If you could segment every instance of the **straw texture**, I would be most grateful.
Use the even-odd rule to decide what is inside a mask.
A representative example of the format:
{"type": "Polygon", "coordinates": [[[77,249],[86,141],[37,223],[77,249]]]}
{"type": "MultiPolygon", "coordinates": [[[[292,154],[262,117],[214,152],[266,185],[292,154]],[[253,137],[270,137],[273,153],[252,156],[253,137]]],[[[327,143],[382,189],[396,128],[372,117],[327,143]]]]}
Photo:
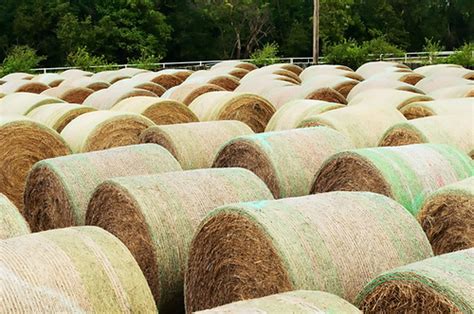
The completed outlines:
{"type": "Polygon", "coordinates": [[[140,89],[147,90],[153,93],[157,96],[159,96],[163,95],[166,90],[164,87],[156,83],[152,82],[144,82],[137,79],[131,78],[132,79],[127,79],[121,80],[111,85],[111,88],[128,89],[140,89]]]}
{"type": "Polygon", "coordinates": [[[189,106],[195,99],[202,95],[210,92],[221,91],[225,91],[225,89],[219,86],[213,84],[199,83],[184,83],[180,85],[172,88],[166,91],[162,96],[163,99],[168,99],[175,100],[189,106]]]}
{"type": "Polygon", "coordinates": [[[474,99],[466,98],[457,98],[453,99],[447,99],[431,101],[416,102],[412,103],[401,109],[401,111],[407,119],[414,119],[431,116],[438,115],[444,115],[473,116],[474,112],[474,99]]]}
{"type": "Polygon", "coordinates": [[[92,94],[94,93],[94,90],[88,88],[82,87],[75,87],[67,85],[63,85],[56,87],[45,90],[42,94],[51,96],[56,97],[65,101],[65,102],[81,104],[92,94]]]}
{"type": "Polygon", "coordinates": [[[36,76],[31,79],[31,81],[38,82],[45,84],[51,87],[55,87],[65,80],[65,77],[61,76],[60,74],[54,73],[44,73],[36,76]]]}
{"type": "Polygon", "coordinates": [[[122,100],[132,97],[142,96],[157,97],[157,95],[147,90],[134,88],[118,87],[112,87],[111,87],[97,91],[92,94],[84,100],[83,104],[96,108],[100,110],[106,110],[111,108],[122,100]]]}
{"type": "Polygon", "coordinates": [[[63,103],[63,100],[54,97],[36,94],[20,92],[7,95],[0,99],[0,114],[5,115],[15,114],[22,115],[27,115],[31,111],[36,108],[47,104],[58,103],[63,103]]]}
{"type": "Polygon", "coordinates": [[[439,89],[434,91],[430,93],[430,96],[434,98],[435,99],[448,99],[453,98],[474,97],[474,86],[472,85],[460,85],[458,86],[453,86],[439,89]]]}
{"type": "Polygon", "coordinates": [[[38,122],[43,124],[57,131],[57,132],[61,132],[67,124],[80,115],[89,112],[96,111],[96,109],[91,107],[86,106],[77,104],[63,103],[55,103],[53,104],[43,105],[31,111],[27,115],[27,117],[38,122]]]}
{"type": "Polygon", "coordinates": [[[25,220],[16,207],[6,196],[0,193],[0,240],[18,236],[30,233],[30,229],[28,225],[25,220]]]}
{"type": "MultiPolygon", "coordinates": [[[[162,86],[166,89],[169,89],[173,87],[181,84],[185,79],[185,77],[180,77],[179,73],[182,72],[171,74],[173,73],[163,73],[167,70],[163,71],[155,72],[149,72],[138,74],[133,77],[133,80],[137,81],[146,82],[152,82],[158,84],[162,86]]],[[[186,70],[183,71],[186,71],[181,73],[187,76],[186,70]]]]}
{"type": "Polygon", "coordinates": [[[107,88],[111,85],[108,82],[96,79],[86,76],[80,76],[82,77],[74,78],[68,78],[61,83],[60,86],[64,86],[81,87],[91,89],[95,91],[96,91],[107,88]]]}
{"type": "Polygon", "coordinates": [[[351,90],[358,84],[361,82],[347,77],[334,75],[318,75],[306,81],[303,81],[302,86],[310,86],[313,88],[332,88],[343,95],[346,98],[351,90]]]}
{"type": "Polygon", "coordinates": [[[25,92],[39,94],[51,87],[45,84],[37,82],[33,82],[29,80],[10,80],[1,85],[0,86],[0,92],[7,94],[19,92],[25,92]]]}
{"type": "Polygon", "coordinates": [[[356,85],[350,92],[347,97],[347,101],[351,102],[357,95],[363,92],[368,91],[374,89],[386,89],[406,91],[420,94],[424,94],[424,92],[412,85],[406,83],[385,78],[380,78],[376,79],[369,79],[362,82],[356,85]]]}
{"type": "Polygon", "coordinates": [[[429,96],[420,94],[407,91],[398,90],[390,89],[371,89],[360,93],[356,96],[352,98],[348,105],[348,106],[359,105],[386,107],[394,108],[399,110],[410,104],[414,102],[429,101],[434,99],[429,96]]]}

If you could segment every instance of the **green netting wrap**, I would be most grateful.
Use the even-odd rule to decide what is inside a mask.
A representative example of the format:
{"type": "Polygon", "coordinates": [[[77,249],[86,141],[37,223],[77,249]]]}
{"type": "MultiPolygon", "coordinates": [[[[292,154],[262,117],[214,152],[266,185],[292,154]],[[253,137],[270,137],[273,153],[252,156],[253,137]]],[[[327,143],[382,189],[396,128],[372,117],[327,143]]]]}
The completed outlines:
{"type": "Polygon", "coordinates": [[[0,240],[18,236],[30,233],[30,229],[28,225],[25,220],[16,207],[7,197],[0,193],[0,240]]]}

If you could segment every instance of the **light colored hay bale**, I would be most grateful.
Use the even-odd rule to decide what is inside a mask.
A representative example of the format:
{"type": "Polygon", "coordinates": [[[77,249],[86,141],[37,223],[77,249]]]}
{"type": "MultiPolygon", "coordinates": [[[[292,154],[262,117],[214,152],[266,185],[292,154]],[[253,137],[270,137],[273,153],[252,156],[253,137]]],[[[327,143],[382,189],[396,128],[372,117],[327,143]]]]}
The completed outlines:
{"type": "Polygon", "coordinates": [[[138,175],[156,174],[164,172],[181,170],[177,161],[163,148],[157,145],[145,144],[116,148],[100,151],[44,160],[35,164],[28,177],[25,189],[25,217],[28,221],[33,231],[39,231],[85,224],[85,218],[88,202],[94,190],[102,181],[116,177],[138,175]]]}
{"type": "Polygon", "coordinates": [[[242,92],[260,94],[267,90],[279,88],[288,86],[289,87],[300,86],[294,82],[290,79],[279,79],[285,77],[279,76],[272,77],[268,76],[261,76],[251,80],[247,80],[244,82],[241,81],[240,85],[235,89],[235,92],[242,92]]]}
{"type": "Polygon", "coordinates": [[[355,72],[360,75],[366,79],[367,79],[372,76],[380,73],[384,71],[388,68],[393,68],[393,67],[401,69],[409,69],[407,66],[400,63],[394,62],[380,61],[376,61],[374,62],[368,62],[360,66],[355,72]]]}
{"type": "Polygon", "coordinates": [[[218,63],[212,66],[211,69],[214,70],[216,69],[229,67],[236,68],[240,68],[244,69],[248,71],[252,71],[258,69],[258,67],[252,63],[235,60],[227,60],[218,63]]]}
{"type": "Polygon", "coordinates": [[[417,87],[419,87],[415,85],[424,78],[424,76],[411,71],[409,72],[394,72],[386,71],[381,73],[371,76],[371,78],[376,80],[378,79],[382,79],[397,80],[417,87]]]}
{"type": "Polygon", "coordinates": [[[126,76],[132,77],[139,74],[151,72],[151,71],[143,69],[135,68],[131,67],[127,67],[117,70],[118,74],[119,73],[126,76]]]}
{"type": "Polygon", "coordinates": [[[69,69],[71,70],[66,70],[61,73],[60,75],[68,79],[72,78],[89,77],[93,75],[93,73],[91,72],[78,69],[69,69]]]}
{"type": "Polygon", "coordinates": [[[317,64],[319,65],[314,65],[311,67],[316,67],[322,69],[336,69],[348,71],[354,72],[354,70],[347,66],[343,65],[325,64],[317,64]]]}
{"type": "Polygon", "coordinates": [[[18,208],[23,213],[23,193],[26,176],[33,165],[38,161],[49,158],[71,154],[71,150],[57,132],[43,125],[21,116],[0,116],[0,192],[7,196],[18,208]]]}
{"type": "Polygon", "coordinates": [[[239,80],[233,76],[229,75],[221,75],[210,72],[211,71],[206,71],[207,73],[199,75],[195,75],[194,73],[186,79],[185,84],[213,84],[221,87],[225,90],[229,91],[233,91],[240,85],[239,80]]]}
{"type": "Polygon", "coordinates": [[[48,89],[49,87],[48,85],[38,82],[33,82],[29,80],[12,80],[10,81],[6,81],[4,84],[0,85],[0,92],[7,94],[15,93],[20,92],[25,92],[39,94],[48,89]]]}
{"type": "Polygon", "coordinates": [[[62,85],[60,86],[48,89],[41,93],[41,94],[55,97],[64,100],[65,102],[81,104],[92,94],[94,93],[94,90],[88,88],[80,87],[74,87],[66,85],[62,85]]]}
{"type": "Polygon", "coordinates": [[[22,115],[26,115],[34,109],[47,104],[58,103],[63,103],[63,100],[55,97],[30,93],[21,92],[7,95],[0,99],[0,114],[5,115],[15,114],[22,115]]]}
{"type": "Polygon", "coordinates": [[[152,121],[138,114],[108,111],[100,111],[100,110],[83,114],[77,117],[73,120],[62,130],[61,135],[70,146],[74,153],[79,153],[106,149],[115,147],[131,145],[139,143],[139,136],[143,130],[155,124],[152,121]]]}
{"type": "Polygon", "coordinates": [[[260,68],[261,69],[281,69],[286,70],[292,72],[298,76],[300,75],[300,73],[304,70],[299,66],[294,64],[286,63],[277,63],[279,64],[274,64],[270,65],[260,68]]]}
{"type": "Polygon", "coordinates": [[[1,80],[5,82],[13,80],[30,80],[35,77],[34,76],[34,75],[28,73],[20,72],[14,72],[16,73],[11,73],[6,75],[1,78],[1,80]]]}
{"type": "Polygon", "coordinates": [[[295,198],[235,204],[221,207],[213,211],[205,218],[196,232],[190,248],[185,287],[185,299],[187,312],[205,309],[235,301],[299,289],[319,290],[334,294],[352,302],[364,285],[381,272],[432,256],[431,246],[417,221],[400,205],[391,199],[374,193],[346,192],[334,192],[295,198]],[[220,290],[214,287],[227,287],[220,290]]]}
{"type": "Polygon", "coordinates": [[[436,144],[418,144],[405,146],[389,147],[382,147],[352,150],[337,154],[328,159],[316,175],[312,189],[312,193],[318,193],[341,190],[346,191],[371,191],[391,197],[407,208],[415,216],[428,195],[441,187],[458,181],[473,175],[474,171],[471,159],[467,155],[451,146],[436,144]]]}
{"type": "Polygon", "coordinates": [[[417,102],[421,102],[430,101],[434,99],[427,95],[423,95],[416,93],[401,90],[391,89],[381,88],[383,89],[371,89],[360,93],[356,96],[352,98],[348,105],[349,106],[357,106],[361,105],[366,106],[371,106],[375,108],[379,108],[384,107],[402,110],[406,106],[412,103],[417,102]]]}
{"type": "Polygon", "coordinates": [[[366,313],[378,313],[382,312],[397,313],[474,313],[474,291],[471,286],[474,281],[473,268],[474,270],[474,248],[438,256],[387,271],[371,281],[361,292],[355,303],[366,313]]]}
{"type": "Polygon", "coordinates": [[[108,82],[100,80],[85,76],[77,78],[68,78],[61,83],[60,86],[66,86],[81,87],[91,89],[95,91],[96,91],[107,88],[111,85],[108,82]]]}
{"type": "MultiPolygon", "coordinates": [[[[179,76],[181,72],[177,72],[167,73],[165,69],[164,71],[154,72],[149,72],[138,74],[133,77],[133,80],[144,82],[149,81],[147,82],[152,82],[160,85],[167,89],[180,85],[185,79],[184,76],[179,76]]],[[[186,77],[188,76],[188,72],[183,72],[186,77]]]]}
{"type": "Polygon", "coordinates": [[[180,85],[172,88],[166,91],[162,96],[163,99],[169,99],[178,101],[188,106],[197,98],[207,93],[212,92],[221,91],[225,91],[225,89],[219,86],[212,84],[190,83],[184,83],[180,85]]]}
{"type": "Polygon", "coordinates": [[[315,291],[298,290],[271,295],[255,299],[240,301],[217,307],[213,309],[196,312],[196,314],[213,314],[236,313],[314,313],[341,313],[354,314],[361,313],[355,306],[337,296],[325,292],[315,291]]]}
{"type": "Polygon", "coordinates": [[[147,90],[135,88],[129,88],[123,87],[117,86],[119,87],[109,87],[109,88],[97,91],[92,94],[84,100],[83,104],[89,106],[102,110],[106,110],[111,108],[117,104],[121,101],[128,98],[142,96],[157,97],[157,95],[147,90]]]}
{"type": "Polygon", "coordinates": [[[435,74],[432,75],[435,76],[439,77],[443,76],[446,76],[462,78],[472,80],[474,80],[474,71],[464,68],[450,67],[446,67],[444,68],[440,68],[436,70],[435,74]]]}
{"type": "Polygon", "coordinates": [[[253,71],[245,76],[241,81],[245,82],[249,80],[253,80],[253,81],[264,78],[268,80],[268,77],[283,77],[280,79],[284,79],[292,82],[296,84],[300,84],[301,80],[298,75],[293,72],[280,68],[265,67],[257,70],[253,71]]]}
{"type": "Polygon", "coordinates": [[[97,188],[89,204],[85,223],[101,227],[115,235],[128,247],[140,265],[151,288],[160,312],[167,313],[184,311],[183,292],[184,271],[187,260],[187,253],[193,235],[202,219],[213,209],[219,206],[236,202],[272,199],[271,194],[262,181],[248,170],[237,169],[208,169],[123,178],[118,178],[106,181],[97,188]]]}
{"type": "Polygon", "coordinates": [[[54,104],[47,104],[32,110],[27,114],[27,117],[33,120],[43,124],[55,130],[59,133],[63,130],[66,125],[78,116],[88,112],[94,111],[97,109],[90,107],[86,106],[77,104],[63,103],[56,103],[54,104]]]}
{"type": "Polygon", "coordinates": [[[423,75],[427,77],[432,75],[436,73],[438,71],[445,68],[464,68],[460,65],[454,64],[436,64],[432,65],[428,65],[419,67],[413,70],[417,73],[423,75]]]}
{"type": "Polygon", "coordinates": [[[164,87],[156,83],[152,82],[138,82],[140,81],[132,79],[127,79],[121,80],[111,85],[111,88],[126,89],[141,89],[149,91],[153,93],[157,96],[159,96],[163,95],[166,90],[164,87]]]}
{"type": "Polygon", "coordinates": [[[418,82],[415,86],[424,91],[427,95],[437,90],[448,87],[464,85],[474,85],[474,81],[461,78],[446,76],[431,76],[423,79],[418,82]]]}
{"type": "Polygon", "coordinates": [[[39,82],[47,85],[51,87],[55,87],[65,80],[65,77],[62,76],[56,73],[43,73],[45,74],[40,74],[32,78],[31,81],[39,82]]]}
{"type": "Polygon", "coordinates": [[[309,80],[302,82],[302,86],[306,87],[317,88],[331,88],[339,92],[346,98],[352,88],[354,88],[359,82],[359,81],[349,78],[341,76],[333,75],[319,75],[314,77],[309,80]]]}
{"type": "Polygon", "coordinates": [[[232,120],[240,121],[246,124],[255,132],[263,132],[269,120],[275,112],[273,105],[263,98],[255,94],[230,92],[226,91],[219,92],[209,92],[198,97],[188,106],[201,121],[232,120]]]}
{"type": "Polygon", "coordinates": [[[342,134],[328,128],[313,128],[289,130],[237,137],[231,140],[221,148],[214,162],[213,167],[240,167],[248,169],[253,172],[265,182],[272,192],[275,198],[281,198],[305,195],[309,194],[314,175],[326,159],[336,153],[353,147],[352,143],[342,134]]]}
{"type": "Polygon", "coordinates": [[[242,68],[230,68],[222,67],[224,68],[220,68],[209,70],[213,73],[221,74],[225,74],[233,76],[239,79],[240,79],[247,75],[250,71],[246,70],[242,68]]]}
{"type": "Polygon", "coordinates": [[[357,95],[361,93],[369,90],[376,89],[391,89],[411,92],[420,94],[424,94],[423,91],[410,84],[390,79],[384,78],[378,79],[369,79],[362,82],[356,85],[349,93],[347,97],[347,101],[351,102],[357,95]]]}
{"type": "Polygon", "coordinates": [[[123,79],[131,78],[131,76],[123,74],[116,70],[111,70],[107,71],[104,71],[93,74],[91,77],[96,80],[105,81],[111,84],[123,79]]]}
{"type": "Polygon", "coordinates": [[[432,98],[437,99],[463,98],[474,97],[474,85],[462,85],[458,86],[454,86],[443,88],[433,91],[429,94],[432,98]]]}
{"type": "Polygon", "coordinates": [[[159,71],[160,74],[170,74],[175,76],[181,79],[181,81],[185,81],[194,71],[189,69],[164,69],[159,71]]]}
{"type": "Polygon", "coordinates": [[[347,104],[346,98],[339,92],[332,88],[315,88],[311,86],[302,86],[301,93],[297,95],[298,98],[315,100],[319,100],[337,103],[342,104],[347,104]]]}
{"type": "Polygon", "coordinates": [[[253,134],[253,131],[244,123],[237,121],[212,121],[208,122],[201,122],[150,127],[141,134],[141,142],[159,144],[168,150],[178,161],[184,170],[198,169],[203,168],[210,168],[221,146],[233,138],[244,135],[253,134]]]}
{"type": "Polygon", "coordinates": [[[142,273],[133,257],[128,250],[116,237],[98,227],[76,227],[49,231],[13,238],[0,242],[0,249],[2,253],[2,264],[0,271],[2,278],[0,284],[2,308],[21,313],[38,312],[69,313],[75,312],[88,313],[157,312],[150,290],[142,273]]]}
{"type": "Polygon", "coordinates": [[[335,75],[342,76],[354,79],[359,81],[363,81],[364,79],[362,76],[352,71],[328,67],[323,67],[316,65],[307,68],[303,70],[303,71],[300,75],[300,77],[302,81],[311,80],[313,77],[321,75],[335,75]]]}
{"type": "Polygon", "coordinates": [[[0,240],[31,233],[29,226],[14,204],[4,195],[0,193],[0,240]]]}
{"type": "Polygon", "coordinates": [[[464,98],[456,98],[454,99],[449,99],[429,101],[414,102],[400,109],[407,119],[415,119],[437,115],[467,115],[472,117],[474,113],[474,99],[464,98]]]}

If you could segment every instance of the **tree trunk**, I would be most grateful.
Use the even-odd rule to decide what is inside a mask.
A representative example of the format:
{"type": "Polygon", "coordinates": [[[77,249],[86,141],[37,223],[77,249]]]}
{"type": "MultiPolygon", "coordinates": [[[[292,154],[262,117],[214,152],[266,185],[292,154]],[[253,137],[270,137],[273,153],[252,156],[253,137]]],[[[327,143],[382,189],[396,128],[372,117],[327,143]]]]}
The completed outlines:
{"type": "Polygon", "coordinates": [[[320,7],[319,0],[314,0],[313,22],[313,62],[314,64],[318,64],[319,56],[319,19],[320,13],[319,9],[320,7]]]}

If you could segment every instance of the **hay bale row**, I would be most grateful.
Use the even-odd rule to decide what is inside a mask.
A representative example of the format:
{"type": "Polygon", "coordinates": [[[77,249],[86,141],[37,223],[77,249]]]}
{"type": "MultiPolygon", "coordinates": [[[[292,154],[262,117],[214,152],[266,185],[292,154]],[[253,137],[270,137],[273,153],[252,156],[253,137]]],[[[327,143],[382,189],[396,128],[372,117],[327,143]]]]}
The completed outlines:
{"type": "Polygon", "coordinates": [[[0,99],[0,114],[7,115],[13,114],[22,115],[27,115],[31,111],[41,106],[49,104],[58,103],[63,103],[64,101],[58,98],[49,96],[30,93],[19,92],[7,95],[0,99]]]}
{"type": "Polygon", "coordinates": [[[394,80],[387,78],[378,78],[376,79],[369,79],[359,83],[353,88],[351,90],[347,96],[347,101],[350,102],[357,96],[361,93],[371,90],[386,89],[405,91],[424,95],[424,92],[412,85],[402,82],[394,80]]]}
{"type": "Polygon", "coordinates": [[[67,85],[62,85],[48,89],[41,93],[41,94],[50,96],[58,98],[70,103],[82,104],[90,95],[94,93],[94,90],[88,88],[82,87],[75,87],[67,85]]]}
{"type": "Polygon", "coordinates": [[[401,205],[386,197],[375,193],[335,192],[295,198],[234,204],[221,207],[213,211],[203,220],[191,243],[185,285],[186,311],[190,312],[207,309],[232,302],[300,289],[319,290],[334,294],[352,303],[359,291],[379,273],[432,256],[431,246],[417,221],[401,205]]]}
{"type": "Polygon", "coordinates": [[[6,94],[21,92],[26,92],[30,93],[39,94],[46,90],[50,88],[48,85],[38,82],[33,82],[30,80],[26,80],[9,80],[4,83],[0,85],[0,92],[6,94]]]}
{"type": "Polygon", "coordinates": [[[190,83],[184,83],[180,85],[167,90],[162,96],[163,99],[167,99],[174,100],[178,101],[188,106],[197,98],[202,95],[210,92],[221,91],[225,91],[225,89],[219,86],[212,84],[190,83]]]}
{"type": "Polygon", "coordinates": [[[142,96],[157,97],[157,95],[152,92],[148,90],[140,89],[131,87],[111,86],[111,87],[97,91],[92,94],[84,100],[83,104],[89,106],[93,107],[100,110],[107,110],[111,108],[122,100],[132,97],[142,96]]]}
{"type": "Polygon", "coordinates": [[[381,106],[394,108],[400,110],[406,106],[414,102],[429,101],[434,100],[430,96],[412,92],[393,89],[384,89],[371,89],[360,93],[353,97],[348,104],[349,106],[358,105],[376,106],[383,107],[381,106]]]}
{"type": "Polygon", "coordinates": [[[464,98],[455,98],[453,99],[438,100],[432,101],[414,102],[402,108],[401,107],[401,111],[408,120],[438,115],[445,115],[472,116],[474,112],[474,99],[464,98]]]}
{"type": "Polygon", "coordinates": [[[0,240],[18,236],[30,233],[30,229],[27,223],[24,218],[20,213],[15,205],[4,195],[0,193],[0,240]]]}
{"type": "Polygon", "coordinates": [[[63,103],[55,103],[43,105],[32,110],[27,114],[27,117],[48,127],[55,130],[59,133],[73,120],[77,117],[85,113],[96,111],[96,109],[91,107],[86,106],[77,104],[63,103]]]}

